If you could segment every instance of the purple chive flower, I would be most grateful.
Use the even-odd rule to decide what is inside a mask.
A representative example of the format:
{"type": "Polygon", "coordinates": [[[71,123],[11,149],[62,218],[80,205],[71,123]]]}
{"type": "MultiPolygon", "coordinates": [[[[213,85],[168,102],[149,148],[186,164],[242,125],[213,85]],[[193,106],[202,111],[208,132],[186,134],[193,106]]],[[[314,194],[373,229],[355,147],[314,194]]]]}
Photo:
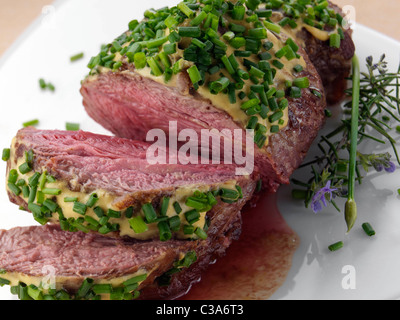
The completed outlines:
{"type": "Polygon", "coordinates": [[[337,190],[336,188],[331,188],[331,182],[330,180],[325,184],[327,185],[316,192],[312,199],[311,206],[312,210],[316,213],[323,210],[323,204],[326,208],[327,206],[327,201],[326,203],[327,195],[329,196],[329,200],[331,200],[333,196],[333,192],[337,190]]]}
{"type": "Polygon", "coordinates": [[[387,163],[384,168],[386,172],[391,173],[393,173],[396,169],[396,165],[394,163],[390,161],[390,162],[387,163]]]}

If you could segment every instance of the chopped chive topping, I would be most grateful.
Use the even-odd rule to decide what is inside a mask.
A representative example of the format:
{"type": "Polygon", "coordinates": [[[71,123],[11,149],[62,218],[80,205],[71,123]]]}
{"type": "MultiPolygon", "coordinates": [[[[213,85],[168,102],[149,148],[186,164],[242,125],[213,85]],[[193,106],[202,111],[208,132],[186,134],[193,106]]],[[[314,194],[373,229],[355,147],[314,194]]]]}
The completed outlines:
{"type": "Polygon", "coordinates": [[[19,170],[21,174],[25,174],[31,171],[32,171],[32,169],[30,165],[28,165],[30,164],[26,162],[24,163],[19,166],[19,170]]]}
{"type": "Polygon", "coordinates": [[[33,163],[34,157],[33,151],[31,148],[29,151],[25,151],[24,156],[25,154],[25,161],[30,165],[34,164],[33,163]]]}
{"type": "Polygon", "coordinates": [[[264,21],[264,24],[266,28],[274,32],[279,34],[280,32],[280,26],[270,22],[266,21],[264,21]]]}
{"type": "Polygon", "coordinates": [[[309,83],[309,79],[306,77],[302,77],[304,78],[297,78],[293,80],[293,86],[295,86],[299,88],[308,88],[310,84],[309,83]]]}
{"type": "Polygon", "coordinates": [[[195,84],[202,80],[201,74],[200,73],[196,65],[193,65],[193,66],[189,68],[187,72],[188,72],[190,78],[193,84],[195,84]]]}
{"type": "Polygon", "coordinates": [[[257,39],[263,39],[267,38],[267,32],[265,28],[257,28],[253,29],[249,29],[249,37],[257,39]]]}
{"type": "Polygon", "coordinates": [[[207,17],[207,13],[205,11],[201,11],[190,23],[191,26],[197,26],[201,24],[207,17]]]}
{"type": "Polygon", "coordinates": [[[39,79],[39,86],[42,90],[49,89],[51,91],[55,91],[55,88],[53,84],[49,82],[50,83],[46,83],[46,82],[43,78],[39,79]]]}
{"type": "Polygon", "coordinates": [[[301,96],[301,89],[297,87],[291,87],[290,92],[290,97],[295,98],[300,98],[301,96]]]}
{"type": "Polygon", "coordinates": [[[163,48],[165,53],[169,55],[172,54],[176,53],[176,44],[174,43],[168,43],[170,44],[166,44],[163,48]]]}
{"type": "Polygon", "coordinates": [[[96,230],[100,227],[100,223],[95,219],[87,215],[85,215],[84,220],[89,223],[89,225],[93,226],[95,229],[96,230]]]}
{"type": "Polygon", "coordinates": [[[13,183],[15,184],[18,178],[18,171],[15,169],[11,169],[9,173],[8,180],[8,182],[13,183]]]}
{"type": "Polygon", "coordinates": [[[89,198],[86,204],[89,207],[93,207],[95,204],[99,199],[98,195],[96,193],[92,193],[89,198]]]}
{"type": "Polygon", "coordinates": [[[77,54],[76,54],[70,57],[70,61],[73,62],[74,62],[83,58],[84,57],[84,53],[82,52],[77,54]]]}
{"type": "Polygon", "coordinates": [[[51,212],[55,212],[58,206],[55,202],[50,199],[46,199],[43,203],[44,206],[48,208],[51,212]]]}
{"type": "Polygon", "coordinates": [[[38,119],[34,119],[23,123],[23,127],[34,126],[35,126],[39,124],[39,120],[38,119]]]}
{"type": "Polygon", "coordinates": [[[2,278],[0,278],[0,286],[7,285],[11,284],[10,283],[10,281],[6,279],[2,278]]]}
{"type": "Polygon", "coordinates": [[[185,235],[190,235],[194,233],[195,227],[191,225],[184,225],[183,227],[183,231],[185,235]]]}
{"type": "Polygon", "coordinates": [[[127,280],[123,283],[126,287],[127,286],[138,283],[142,282],[147,279],[147,274],[141,274],[143,275],[139,275],[131,278],[127,280]]]}
{"type": "MultiPolygon", "coordinates": [[[[97,217],[102,218],[105,216],[104,211],[101,207],[97,206],[93,209],[93,210],[97,217]]],[[[107,218],[106,222],[108,221],[108,217],[104,217],[107,218]]]]}
{"type": "Polygon", "coordinates": [[[141,216],[137,216],[130,219],[129,220],[130,227],[134,230],[135,233],[139,234],[147,231],[148,229],[148,227],[141,216]]]}
{"type": "Polygon", "coordinates": [[[179,36],[184,37],[189,37],[193,38],[200,37],[201,35],[201,29],[198,27],[180,27],[179,26],[178,31],[179,36]]]}
{"type": "Polygon", "coordinates": [[[78,201],[78,198],[76,197],[65,197],[64,200],[64,202],[74,202],[78,201]]]}
{"type": "Polygon", "coordinates": [[[125,212],[125,217],[127,218],[131,218],[133,215],[134,208],[132,206],[128,208],[127,208],[125,212]]]}
{"type": "Polygon", "coordinates": [[[30,192],[30,190],[28,186],[24,185],[23,187],[22,185],[22,193],[24,198],[29,198],[30,192]]]}
{"type": "Polygon", "coordinates": [[[170,198],[168,197],[164,197],[162,201],[161,208],[160,212],[161,216],[166,216],[167,214],[167,212],[169,204],[170,198]]]}
{"type": "Polygon", "coordinates": [[[133,60],[136,68],[139,69],[143,69],[146,65],[147,63],[145,53],[141,52],[138,52],[134,54],[134,56],[133,60]]]}
{"type": "Polygon", "coordinates": [[[370,223],[365,222],[367,223],[363,223],[362,226],[363,229],[368,236],[372,236],[375,235],[375,231],[370,224],[370,223]]]}
{"type": "Polygon", "coordinates": [[[2,151],[2,160],[4,161],[8,161],[10,157],[10,148],[4,148],[2,151]]]}
{"type": "Polygon", "coordinates": [[[8,183],[8,187],[12,193],[13,193],[18,196],[21,192],[21,189],[13,183],[9,182],[8,183]]]}
{"type": "Polygon", "coordinates": [[[39,78],[39,85],[41,89],[45,89],[46,88],[46,84],[45,80],[41,78],[40,80],[39,78]]]}
{"type": "Polygon", "coordinates": [[[277,121],[283,117],[283,112],[281,111],[279,111],[273,114],[269,117],[269,121],[272,123],[277,121]]]}
{"type": "Polygon", "coordinates": [[[179,231],[181,223],[181,220],[179,216],[174,216],[170,218],[169,219],[168,221],[170,229],[173,231],[179,231]]]}
{"type": "Polygon", "coordinates": [[[66,125],[66,130],[71,131],[78,131],[80,129],[80,125],[79,123],[75,123],[67,122],[66,125]]]}
{"type": "Polygon", "coordinates": [[[85,215],[86,214],[87,206],[84,204],[77,201],[75,201],[73,207],[73,211],[82,215],[85,215]]]}
{"type": "Polygon", "coordinates": [[[164,73],[163,72],[160,66],[156,60],[152,57],[151,57],[147,59],[147,62],[149,65],[153,74],[156,76],[160,76],[164,73]]]}
{"type": "Polygon", "coordinates": [[[161,241],[166,241],[171,239],[172,237],[171,229],[170,228],[168,222],[164,221],[162,221],[158,223],[157,226],[159,230],[160,238],[161,241]]]}
{"type": "Polygon", "coordinates": [[[108,209],[107,212],[107,216],[111,218],[119,218],[121,217],[121,213],[122,212],[118,211],[112,209],[108,209]]]}
{"type": "Polygon", "coordinates": [[[338,242],[333,244],[328,247],[329,250],[332,251],[336,251],[342,248],[343,246],[343,242],[341,241],[338,242]]]}
{"type": "Polygon", "coordinates": [[[45,196],[43,192],[42,191],[39,191],[38,190],[36,199],[37,203],[42,204],[43,204],[44,200],[45,200],[45,196]]]}
{"type": "Polygon", "coordinates": [[[192,18],[195,16],[195,12],[190,9],[186,4],[185,2],[182,2],[177,5],[177,6],[187,17],[192,18]]]}
{"type": "Polygon", "coordinates": [[[246,39],[242,37],[237,37],[233,38],[230,42],[230,44],[233,48],[238,49],[246,45],[246,39]]]}
{"type": "Polygon", "coordinates": [[[195,209],[188,211],[185,213],[185,217],[188,223],[191,224],[195,223],[195,222],[199,221],[200,217],[200,216],[199,212],[195,209]]]}
{"type": "Polygon", "coordinates": [[[61,194],[61,189],[53,188],[43,188],[42,190],[43,194],[52,195],[57,195],[61,194]]]}
{"type": "Polygon", "coordinates": [[[229,79],[225,77],[222,77],[218,80],[210,83],[210,92],[213,94],[217,94],[222,91],[226,89],[229,85],[230,84],[230,80],[229,79]]]}
{"type": "Polygon", "coordinates": [[[340,48],[341,42],[341,38],[339,34],[331,34],[330,37],[330,45],[331,47],[340,48]]]}
{"type": "Polygon", "coordinates": [[[92,288],[93,292],[96,294],[109,294],[111,293],[113,289],[111,284],[95,284],[92,288]]]}
{"type": "Polygon", "coordinates": [[[31,188],[28,200],[28,204],[31,203],[33,203],[37,195],[37,188],[36,186],[31,188]]]}
{"type": "Polygon", "coordinates": [[[176,213],[179,214],[182,212],[182,209],[179,203],[178,202],[174,202],[173,206],[175,210],[176,213]]]}
{"type": "Polygon", "coordinates": [[[147,47],[150,48],[157,48],[164,44],[164,43],[168,41],[168,37],[164,37],[152,40],[149,40],[147,43],[147,47]]]}
{"type": "Polygon", "coordinates": [[[155,212],[154,208],[151,203],[147,203],[142,206],[142,210],[145,216],[147,224],[148,223],[152,223],[156,221],[157,217],[156,210],[155,212]]]}
{"type": "Polygon", "coordinates": [[[197,227],[194,233],[201,239],[203,240],[207,239],[207,233],[201,228],[197,227]]]}
{"type": "Polygon", "coordinates": [[[304,68],[300,65],[296,65],[293,69],[294,69],[294,71],[298,73],[302,71],[303,69],[304,68]]]}

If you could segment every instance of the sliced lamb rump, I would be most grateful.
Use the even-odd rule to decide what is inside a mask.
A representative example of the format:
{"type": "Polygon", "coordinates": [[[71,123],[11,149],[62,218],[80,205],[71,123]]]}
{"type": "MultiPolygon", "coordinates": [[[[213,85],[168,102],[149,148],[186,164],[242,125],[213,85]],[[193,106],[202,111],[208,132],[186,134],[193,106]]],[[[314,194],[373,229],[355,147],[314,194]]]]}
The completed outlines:
{"type": "MultiPolygon", "coordinates": [[[[132,139],[145,140],[148,131],[155,128],[163,130],[168,133],[169,127],[169,121],[177,121],[178,127],[178,132],[185,129],[194,129],[200,137],[202,129],[208,130],[216,129],[220,132],[225,129],[231,130],[242,129],[227,113],[214,107],[212,101],[199,98],[196,94],[186,96],[181,94],[178,88],[167,87],[148,78],[143,77],[132,70],[100,74],[95,80],[84,82],[81,92],[84,98],[83,102],[87,112],[93,119],[118,136],[132,139]]],[[[289,123],[287,127],[271,137],[268,145],[262,149],[254,146],[255,160],[255,165],[259,169],[265,183],[264,187],[274,192],[279,185],[289,183],[289,178],[295,169],[300,165],[323,123],[325,104],[323,99],[316,96],[309,90],[304,90],[302,98],[294,99],[289,99],[289,123]]],[[[309,64],[309,69],[302,72],[303,76],[308,76],[313,87],[323,91],[319,77],[314,68],[309,64]]]]}
{"type": "Polygon", "coordinates": [[[171,238],[204,238],[211,218],[217,213],[240,201],[249,201],[256,185],[257,173],[250,176],[235,176],[235,166],[221,165],[181,164],[149,165],[146,156],[146,151],[150,145],[142,142],[84,132],[37,130],[33,128],[24,128],[18,132],[11,145],[11,156],[8,163],[8,180],[7,189],[10,200],[32,212],[36,220],[43,224],[47,222],[60,223],[63,229],[73,231],[81,230],[86,232],[93,231],[112,236],[126,236],[144,240],[157,239],[167,240],[171,238]],[[28,172],[23,170],[24,165],[28,167],[28,172]]]}
{"type": "Polygon", "coordinates": [[[57,225],[22,227],[0,231],[0,263],[2,284],[8,284],[12,287],[11,291],[23,299],[134,299],[140,296],[141,299],[171,299],[184,294],[190,289],[192,283],[198,280],[202,271],[212,262],[223,254],[232,241],[237,239],[240,234],[240,210],[245,201],[240,201],[232,206],[224,208],[212,217],[208,240],[186,241],[182,240],[158,241],[142,241],[123,239],[115,239],[91,233],[62,231],[57,225]]]}
{"type": "MultiPolygon", "coordinates": [[[[246,130],[245,126],[232,118],[228,112],[216,107],[213,102],[213,98],[205,98],[194,90],[187,73],[182,72],[177,75],[176,86],[170,86],[138,73],[133,64],[124,63],[116,72],[102,68],[98,74],[88,77],[82,84],[81,93],[83,97],[83,104],[87,112],[92,118],[114,134],[121,137],[139,140],[146,140],[147,133],[153,129],[160,129],[168,134],[171,122],[176,121],[178,133],[185,129],[194,130],[199,138],[203,129],[209,131],[215,128],[219,134],[226,130],[233,134],[234,130],[246,130]]],[[[324,122],[325,99],[323,86],[320,77],[303,49],[299,48],[297,53],[304,59],[305,68],[295,75],[299,78],[308,77],[309,87],[301,90],[303,95],[297,98],[286,96],[288,103],[288,117],[287,126],[282,128],[279,132],[269,136],[268,143],[260,147],[254,144],[254,163],[259,170],[264,183],[263,187],[271,192],[276,191],[280,184],[289,184],[289,178],[293,172],[302,162],[310,146],[324,122]]],[[[283,34],[276,38],[284,44],[286,38],[283,34]]],[[[283,71],[282,77],[290,77],[288,71],[283,71]]]]}
{"type": "MultiPolygon", "coordinates": [[[[351,68],[351,59],[354,54],[354,45],[351,38],[351,30],[344,30],[340,48],[331,47],[329,41],[319,40],[318,31],[325,38],[341,30],[340,22],[343,15],[339,7],[329,3],[329,7],[325,8],[325,2],[312,1],[307,5],[316,12],[314,33],[309,32],[311,26],[305,22],[306,12],[299,9],[305,3],[293,3],[302,15],[295,17],[285,2],[273,3],[269,1],[258,1],[254,3],[246,3],[249,16],[253,10],[259,15],[256,20],[245,15],[242,20],[236,20],[232,13],[234,7],[242,6],[236,2],[223,1],[221,7],[216,6],[215,14],[221,13],[218,27],[219,39],[227,45],[226,58],[233,52],[240,67],[249,72],[252,62],[265,72],[266,61],[279,74],[273,59],[282,57],[279,50],[287,44],[287,38],[291,37],[301,48],[296,52],[297,56],[304,58],[305,64],[302,72],[292,72],[293,60],[282,58],[283,69],[288,68],[285,79],[308,77],[310,84],[308,89],[303,89],[301,97],[293,98],[290,94],[290,89],[280,76],[275,79],[273,84],[269,83],[266,90],[283,88],[288,102],[288,124],[277,133],[270,136],[267,143],[261,148],[255,145],[255,164],[259,168],[264,181],[264,188],[274,192],[280,184],[287,184],[292,173],[301,163],[310,145],[323,123],[325,103],[325,92],[329,103],[335,103],[343,99],[346,86],[346,80],[351,68]],[[275,43],[273,48],[261,45],[260,51],[242,58],[243,51],[249,50],[250,45],[231,48],[231,42],[221,36],[232,30],[236,38],[244,37],[248,41],[255,41],[250,31],[264,26],[265,20],[270,20],[282,26],[280,33],[268,33],[267,39],[275,43]],[[321,16],[329,14],[330,21],[338,21],[335,27],[326,23],[321,16]],[[281,18],[292,19],[292,23],[281,24],[281,18]],[[241,32],[237,24],[245,26],[248,30],[241,32]],[[258,63],[265,58],[262,65],[258,63]],[[246,19],[254,21],[249,23],[246,19]]],[[[166,9],[154,10],[154,15],[138,24],[130,23],[131,29],[115,40],[128,50],[118,49],[111,44],[89,63],[91,74],[82,84],[81,92],[86,111],[93,119],[118,136],[132,139],[145,140],[148,131],[155,128],[161,129],[168,133],[170,121],[178,121],[178,132],[184,129],[193,129],[199,134],[202,129],[233,130],[246,128],[246,124],[233,117],[228,102],[225,111],[217,102],[221,97],[205,97],[193,84],[186,69],[194,63],[199,70],[204,71],[204,84],[200,82],[200,86],[209,87],[211,82],[208,78],[213,68],[220,67],[220,76],[227,76],[236,86],[238,74],[229,75],[227,64],[218,57],[205,63],[203,57],[198,60],[186,51],[191,40],[190,36],[183,36],[181,40],[177,40],[177,52],[169,56],[171,64],[183,58],[186,64],[177,74],[175,84],[165,84],[161,75],[156,82],[153,71],[142,72],[135,67],[131,52],[141,51],[149,57],[154,57],[161,69],[169,70],[161,64],[166,58],[162,56],[165,47],[160,46],[157,52],[145,49],[147,39],[143,30],[153,28],[154,24],[162,26],[162,20],[170,15],[176,18],[179,24],[163,31],[167,35],[179,30],[180,26],[193,25],[189,18],[181,14],[176,15],[175,7],[170,12],[166,9]],[[164,18],[158,20],[158,14],[164,18]],[[114,55],[114,62],[109,59],[114,55]]],[[[210,36],[203,37],[203,33],[212,34],[206,28],[207,21],[199,25],[200,31],[196,34],[204,42],[213,38],[210,36]]],[[[250,99],[259,95],[249,95],[249,87],[260,82],[257,78],[254,82],[246,82],[243,91],[250,99]]],[[[261,103],[273,108],[266,101],[261,103]]],[[[210,78],[215,80],[214,72],[210,78]]],[[[169,36],[166,46],[171,41],[169,36]]],[[[199,56],[204,57],[202,51],[199,56]]]]}

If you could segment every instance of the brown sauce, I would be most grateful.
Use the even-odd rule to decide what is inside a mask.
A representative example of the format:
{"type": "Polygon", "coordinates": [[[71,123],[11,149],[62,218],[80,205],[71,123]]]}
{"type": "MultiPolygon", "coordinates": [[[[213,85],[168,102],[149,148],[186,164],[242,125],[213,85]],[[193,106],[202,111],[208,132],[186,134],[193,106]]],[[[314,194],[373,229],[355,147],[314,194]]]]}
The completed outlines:
{"type": "Polygon", "coordinates": [[[299,238],[287,224],[279,212],[276,201],[276,193],[261,196],[256,207],[243,211],[243,228],[241,237],[229,247],[225,256],[221,258],[204,273],[200,282],[193,285],[188,294],[180,299],[187,300],[259,300],[268,299],[284,282],[291,267],[292,257],[299,244],[299,238]]]}

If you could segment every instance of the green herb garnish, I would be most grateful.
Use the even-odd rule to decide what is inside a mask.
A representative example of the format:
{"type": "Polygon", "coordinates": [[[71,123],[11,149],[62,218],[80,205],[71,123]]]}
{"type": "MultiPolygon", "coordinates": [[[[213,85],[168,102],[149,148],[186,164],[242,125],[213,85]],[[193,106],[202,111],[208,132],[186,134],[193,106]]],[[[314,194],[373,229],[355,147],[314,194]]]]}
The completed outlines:
{"type": "Polygon", "coordinates": [[[10,157],[10,148],[4,148],[2,151],[2,160],[4,161],[8,161],[10,157]]]}
{"type": "Polygon", "coordinates": [[[340,242],[337,242],[329,246],[328,249],[331,251],[336,251],[344,247],[342,246],[344,245],[342,241],[338,241],[340,242]]]}
{"type": "Polygon", "coordinates": [[[76,54],[70,57],[70,61],[73,62],[77,61],[83,58],[84,57],[84,53],[82,52],[77,54],[76,54]]]}
{"type": "Polygon", "coordinates": [[[39,124],[39,120],[38,119],[35,119],[27,121],[22,124],[24,126],[22,127],[35,126],[39,124]]]}
{"type": "Polygon", "coordinates": [[[374,64],[372,56],[366,59],[367,72],[360,73],[357,58],[353,58],[353,86],[345,92],[354,99],[344,104],[344,114],[340,125],[328,134],[322,136],[318,144],[322,154],[304,164],[299,168],[311,168],[311,178],[307,181],[292,180],[293,184],[306,188],[293,193],[299,196],[301,193],[304,197],[306,207],[311,207],[314,212],[318,212],[330,203],[339,211],[341,211],[335,201],[335,197],[345,198],[347,201],[345,207],[345,215],[348,231],[353,227],[357,217],[357,211],[354,197],[355,183],[361,184],[363,179],[362,170],[368,173],[372,168],[379,172],[393,173],[397,166],[392,162],[390,153],[364,154],[358,150],[361,143],[368,140],[382,145],[388,142],[392,147],[393,152],[399,165],[400,161],[396,146],[396,141],[390,134],[392,123],[400,123],[400,101],[399,90],[400,66],[397,72],[391,73],[387,71],[387,64],[383,54],[378,62],[374,64]],[[382,121],[382,116],[389,117],[391,121],[382,121]]]}

